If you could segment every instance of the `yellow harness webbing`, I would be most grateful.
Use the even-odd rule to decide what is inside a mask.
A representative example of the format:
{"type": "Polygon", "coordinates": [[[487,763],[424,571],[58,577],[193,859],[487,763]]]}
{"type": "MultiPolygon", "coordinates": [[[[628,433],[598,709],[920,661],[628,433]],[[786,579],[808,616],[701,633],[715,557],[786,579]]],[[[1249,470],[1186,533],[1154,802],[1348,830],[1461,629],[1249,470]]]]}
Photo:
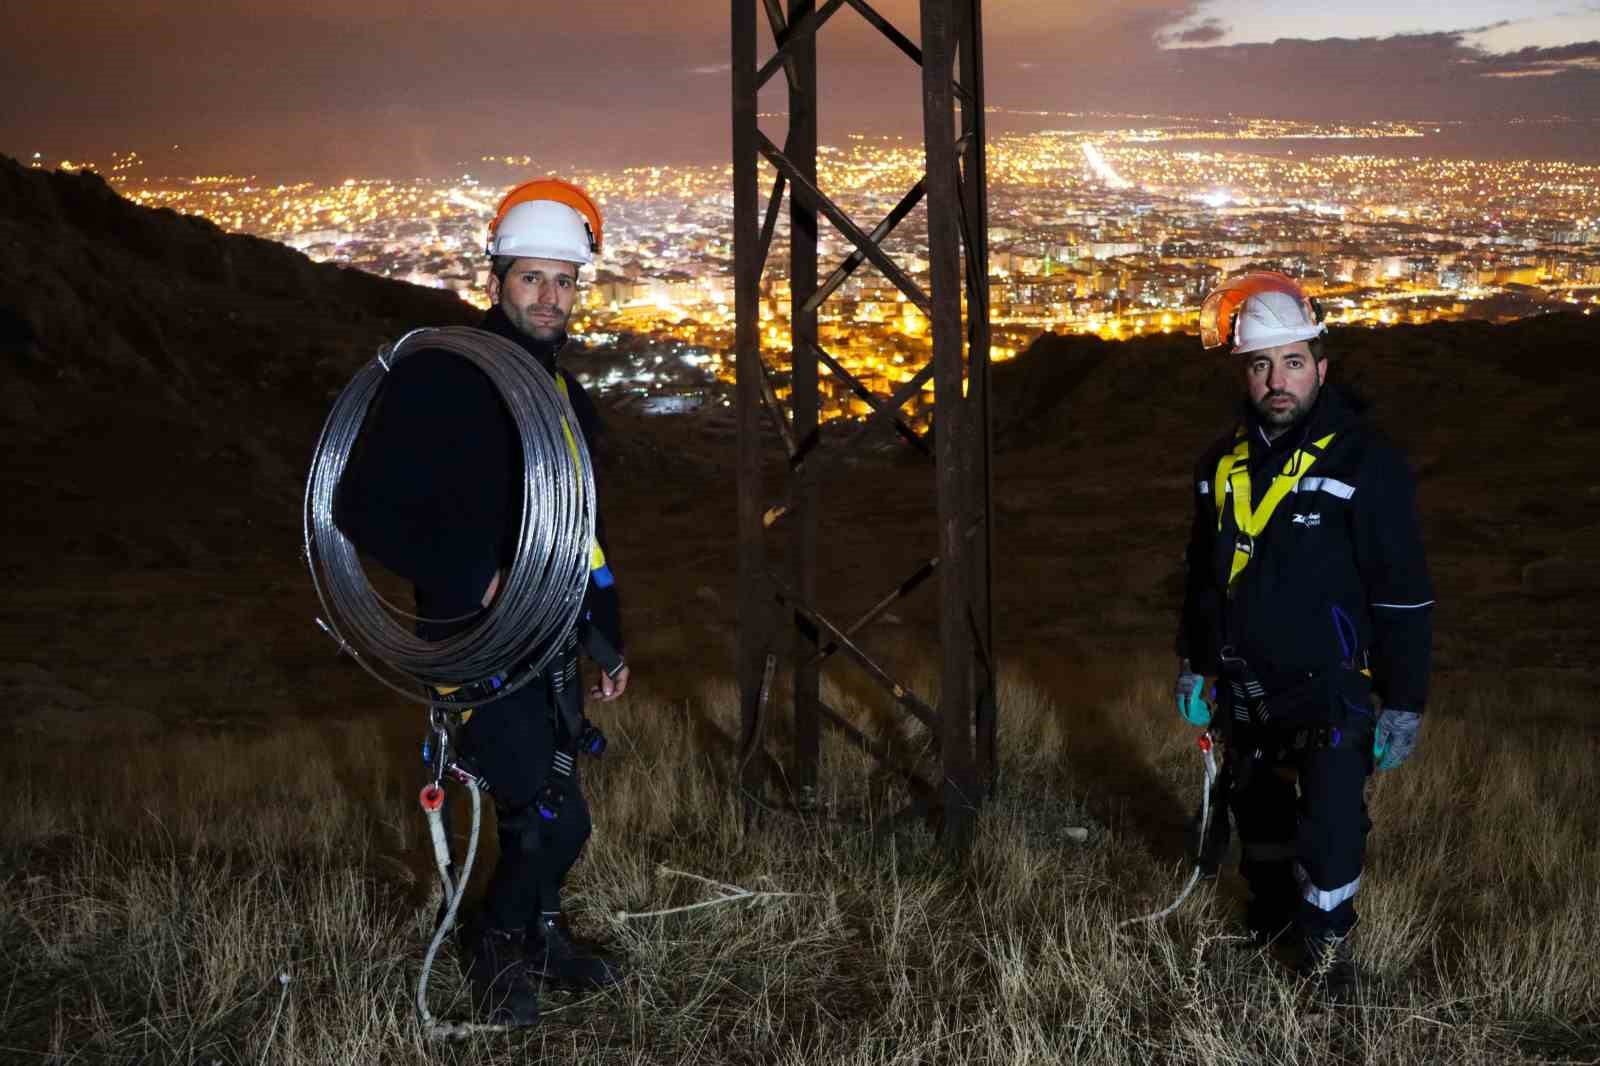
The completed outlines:
{"type": "Polygon", "coordinates": [[[1235,448],[1221,458],[1216,469],[1213,492],[1217,495],[1217,518],[1219,532],[1223,526],[1224,511],[1220,497],[1225,491],[1231,493],[1233,514],[1237,531],[1228,582],[1230,589],[1252,559],[1254,540],[1265,528],[1282,499],[1296,489],[1300,481],[1325,451],[1336,434],[1330,434],[1294,452],[1287,460],[1258,507],[1252,507],[1251,479],[1248,467],[1249,439],[1244,427],[1239,427],[1235,448]]]}
{"type": "MultiPolygon", "coordinates": [[[[590,562],[591,572],[603,570],[607,565],[606,557],[596,537],[591,541],[590,562]]],[[[577,444],[568,421],[563,417],[563,430],[566,441],[575,463],[578,459],[577,444]]],[[[557,370],[555,376],[557,388],[562,398],[570,403],[569,391],[565,376],[557,370]]]]}

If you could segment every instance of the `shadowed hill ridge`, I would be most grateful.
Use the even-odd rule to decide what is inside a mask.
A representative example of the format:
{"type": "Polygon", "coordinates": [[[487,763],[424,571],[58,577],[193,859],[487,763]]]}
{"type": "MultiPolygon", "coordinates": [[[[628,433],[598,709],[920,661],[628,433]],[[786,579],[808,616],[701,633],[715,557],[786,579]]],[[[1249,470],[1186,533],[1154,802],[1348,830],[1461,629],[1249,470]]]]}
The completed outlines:
{"type": "Polygon", "coordinates": [[[51,518],[48,544],[25,541],[13,565],[74,552],[85,535],[130,563],[183,562],[217,536],[218,514],[293,525],[292,502],[330,396],[381,343],[416,323],[465,324],[477,313],[451,295],[322,264],[271,241],[227,234],[205,220],[131,205],[95,174],[42,173],[0,157],[0,356],[4,376],[0,415],[13,449],[5,486],[14,501],[51,518]],[[137,504],[154,496],[165,505],[157,513],[137,504]]]}
{"type": "MultiPolygon", "coordinates": [[[[1600,349],[1600,319],[1577,313],[1540,316],[1500,326],[1475,320],[1381,329],[1335,328],[1328,338],[1332,379],[1353,388],[1370,405],[1374,417],[1399,438],[1427,439],[1429,429],[1450,433],[1480,413],[1506,414],[1505,404],[1545,417],[1540,429],[1558,434],[1600,428],[1600,411],[1573,401],[1575,391],[1600,383],[1600,363],[1586,354],[1600,349]]],[[[1226,353],[1203,351],[1193,335],[1173,334],[1110,343],[1093,336],[1044,334],[1018,358],[994,368],[994,421],[1002,447],[1022,447],[1068,433],[1167,431],[1191,423],[1195,415],[1236,403],[1237,389],[1226,353]]],[[[1475,425],[1471,436],[1478,437],[1483,427],[1475,425]]]]}
{"type": "MultiPolygon", "coordinates": [[[[0,156],[0,426],[12,448],[0,483],[12,510],[0,567],[17,594],[0,614],[0,634],[16,652],[0,664],[0,679],[43,705],[96,706],[96,690],[63,687],[64,672],[92,677],[135,707],[164,705],[229,720],[294,699],[329,709],[376,697],[360,676],[330,670],[327,639],[309,625],[316,608],[299,565],[299,498],[306,464],[332,397],[380,343],[419,325],[472,324],[478,313],[451,295],[321,263],[269,241],[227,234],[205,221],[127,203],[95,175],[39,172],[0,156]]],[[[1420,505],[1440,589],[1439,666],[1592,670],[1600,541],[1600,415],[1588,401],[1599,379],[1600,320],[1558,314],[1502,326],[1471,322],[1333,332],[1333,376],[1364,394],[1379,425],[1408,448],[1420,474],[1420,505]]],[[[1182,334],[1117,342],[1049,334],[994,372],[997,625],[1008,661],[1049,674],[1107,651],[1167,649],[1194,457],[1229,426],[1237,392],[1221,358],[1182,334]]],[[[724,416],[644,418],[611,412],[603,496],[636,649],[719,675],[729,671],[734,624],[734,443],[724,416]]],[[[924,463],[890,440],[843,465],[827,487],[821,562],[824,606],[834,618],[854,618],[935,551],[932,480],[924,463]]],[[[900,632],[931,638],[931,595],[896,606],[900,632]]],[[[774,475],[781,462],[775,436],[767,440],[774,475]]]]}
{"type": "MultiPolygon", "coordinates": [[[[1368,417],[1407,450],[1418,475],[1419,508],[1438,589],[1436,665],[1442,669],[1595,669],[1593,650],[1600,642],[1592,604],[1600,589],[1600,477],[1593,464],[1600,449],[1600,413],[1588,400],[1600,384],[1600,318],[1560,313],[1501,325],[1466,321],[1372,330],[1336,328],[1329,337],[1329,380],[1348,385],[1368,404],[1368,417]]],[[[1202,351],[1195,337],[1176,335],[1109,343],[1088,337],[1044,335],[1016,361],[995,367],[997,545],[1006,546],[1008,530],[1023,557],[1050,538],[1057,542],[1052,558],[1024,583],[1033,591],[1052,579],[1078,587],[1082,601],[1133,599],[1151,612],[1169,613],[1178,595],[1178,556],[1189,515],[1188,476],[1201,450],[1232,427],[1240,391],[1227,355],[1202,351]],[[1115,547],[1097,547],[1110,534],[1115,547]]],[[[1060,612],[1040,611],[1033,625],[1048,628],[1060,612]]]]}

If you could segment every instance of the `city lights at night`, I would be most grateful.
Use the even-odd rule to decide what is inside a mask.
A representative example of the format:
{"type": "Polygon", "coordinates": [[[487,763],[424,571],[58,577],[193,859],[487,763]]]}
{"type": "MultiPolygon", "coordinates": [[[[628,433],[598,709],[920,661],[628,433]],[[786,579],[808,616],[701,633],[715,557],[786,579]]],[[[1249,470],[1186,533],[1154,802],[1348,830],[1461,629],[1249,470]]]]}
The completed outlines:
{"type": "MultiPolygon", "coordinates": [[[[1290,272],[1322,301],[1333,324],[1380,325],[1472,317],[1501,320],[1564,306],[1593,307],[1600,296],[1600,165],[1538,160],[1482,160],[1362,153],[1356,145],[1427,138],[1415,124],[1312,124],[1255,118],[1224,122],[1145,115],[1118,129],[1102,115],[1095,130],[998,134],[991,143],[991,312],[997,361],[1013,356],[1041,331],[1094,333],[1109,339],[1193,329],[1199,300],[1222,276],[1256,265],[1290,272]],[[1267,141],[1317,146],[1266,155],[1254,146],[1267,141]]],[[[581,295],[580,334],[643,338],[595,376],[602,390],[679,398],[672,411],[710,399],[733,380],[729,167],[682,165],[574,172],[608,212],[608,251],[581,295]]],[[[137,203],[205,217],[226,229],[280,241],[320,259],[455,292],[486,307],[483,234],[503,181],[488,178],[534,167],[533,158],[485,155],[465,162],[458,179],[267,183],[236,174],[174,178],[144,174],[137,153],[124,153],[105,168],[115,187],[137,203]]],[[[889,283],[870,270],[855,273],[823,308],[823,345],[869,387],[890,392],[927,359],[927,321],[889,283]]],[[[921,148],[904,139],[856,134],[820,151],[820,180],[857,218],[880,218],[922,173],[921,148]]],[[[779,273],[767,278],[762,303],[763,348],[773,357],[789,345],[787,280],[779,273]]],[[[918,209],[887,245],[913,277],[926,280],[918,209]]],[[[824,414],[843,418],[870,410],[844,383],[824,376],[824,414]]],[[[847,255],[847,241],[825,227],[823,259],[847,255]]]]}
{"type": "Polygon", "coordinates": [[[0,433],[6,442],[0,816],[0,1063],[831,1066],[1600,1065],[1600,357],[1600,0],[1302,4],[1248,0],[272,0],[0,0],[0,433]]]}

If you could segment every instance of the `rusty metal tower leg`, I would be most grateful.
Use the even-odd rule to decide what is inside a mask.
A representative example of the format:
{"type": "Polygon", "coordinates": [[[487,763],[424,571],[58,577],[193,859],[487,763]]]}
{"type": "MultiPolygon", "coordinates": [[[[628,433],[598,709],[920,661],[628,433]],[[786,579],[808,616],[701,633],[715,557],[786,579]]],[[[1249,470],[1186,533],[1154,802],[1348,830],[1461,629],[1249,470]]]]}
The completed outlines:
{"type": "Polygon", "coordinates": [[[961,849],[971,840],[978,798],[973,762],[974,640],[969,618],[971,567],[964,565],[971,514],[972,459],[968,443],[962,311],[961,193],[952,77],[958,42],[955,0],[921,0],[924,131],[926,156],[932,340],[935,388],[935,448],[940,558],[956,564],[940,567],[940,606],[941,686],[939,704],[945,843],[961,849]]]}
{"type": "Polygon", "coordinates": [[[990,350],[987,171],[984,74],[982,47],[982,0],[957,0],[960,43],[960,83],[967,90],[961,105],[962,138],[965,146],[962,163],[962,210],[966,271],[968,378],[968,409],[964,447],[974,457],[970,491],[976,530],[967,547],[970,568],[972,624],[979,671],[976,696],[977,770],[985,796],[992,792],[998,780],[998,719],[991,594],[993,509],[992,502],[993,425],[990,409],[990,350]]]}
{"type": "Polygon", "coordinates": [[[760,246],[757,157],[756,8],[747,0],[732,3],[733,164],[738,452],[738,676],[741,698],[740,786],[748,800],[760,794],[765,776],[763,707],[763,667],[769,639],[770,597],[766,594],[762,524],[763,490],[760,421],[762,414],[759,290],[763,254],[760,246]]]}
{"type": "Polygon", "coordinates": [[[990,600],[990,465],[987,222],[981,43],[981,0],[921,0],[922,46],[899,31],[867,0],[732,0],[735,298],[739,446],[740,680],[743,715],[740,780],[748,796],[757,794],[771,761],[765,750],[765,704],[773,679],[774,603],[790,621],[796,736],[792,767],[801,800],[816,783],[823,724],[885,765],[908,784],[914,811],[940,804],[946,843],[961,851],[973,840],[976,810],[993,781],[996,763],[995,673],[990,600]],[[816,33],[841,10],[853,10],[921,69],[927,172],[874,228],[861,227],[818,182],[816,33]],[[850,623],[836,622],[819,605],[819,484],[838,473],[842,454],[889,433],[935,463],[939,549],[850,623]],[[820,342],[817,309],[867,263],[932,322],[932,360],[884,396],[820,342]],[[937,711],[873,658],[863,640],[890,607],[938,576],[941,691],[937,711]],[[860,670],[921,726],[939,751],[941,776],[930,783],[890,740],[871,737],[819,698],[819,669],[835,656],[860,670]],[[786,187],[791,189],[789,411],[781,405],[760,353],[761,286],[786,187]],[[822,440],[818,431],[820,366],[870,411],[856,429],[822,440]],[[928,214],[928,287],[885,251],[884,243],[926,198],[928,214]],[[781,150],[758,126],[758,93],[782,69],[788,82],[789,129],[781,150]],[[785,491],[774,506],[762,480],[762,411],[782,440],[788,463],[785,491]],[[819,283],[817,232],[822,216],[854,249],[819,283]],[[904,410],[930,380],[935,386],[936,430],[932,448],[904,410]],[[783,574],[769,568],[763,536],[781,522],[789,522],[783,574]],[[777,173],[763,221],[758,200],[758,166],[763,157],[777,173]],[[765,11],[775,51],[757,65],[757,6],[765,11]]]}
{"type": "MultiPolygon", "coordinates": [[[[818,311],[811,299],[817,288],[818,211],[813,199],[799,186],[790,198],[792,375],[792,432],[801,451],[815,446],[819,419],[818,370],[818,311]]],[[[818,632],[814,624],[795,613],[793,646],[796,747],[793,780],[804,805],[814,800],[820,763],[820,752],[818,632]]],[[[789,132],[785,152],[809,185],[817,185],[817,50],[815,34],[808,34],[793,47],[789,84],[789,132]]],[[[817,554],[818,484],[809,478],[794,491],[790,553],[791,586],[805,603],[817,603],[817,554]]],[[[789,27],[805,23],[815,16],[815,0],[789,0],[789,27]]]]}

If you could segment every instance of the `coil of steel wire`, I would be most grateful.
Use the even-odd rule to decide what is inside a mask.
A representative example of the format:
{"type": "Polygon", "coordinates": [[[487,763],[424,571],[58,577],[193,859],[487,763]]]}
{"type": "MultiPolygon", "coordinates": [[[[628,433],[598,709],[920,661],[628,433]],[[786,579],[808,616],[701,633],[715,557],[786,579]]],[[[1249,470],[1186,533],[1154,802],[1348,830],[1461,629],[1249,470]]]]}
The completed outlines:
{"type": "Polygon", "coordinates": [[[304,502],[304,556],[325,615],[317,622],[376,679],[407,698],[430,704],[426,688],[447,688],[503,678],[495,699],[516,690],[537,675],[560,650],[561,638],[576,624],[588,578],[595,523],[595,494],[591,461],[571,409],[551,378],[517,344],[493,334],[466,327],[416,329],[384,349],[357,374],[338,397],[322,431],[311,462],[304,502]],[[491,603],[456,635],[435,642],[414,633],[415,618],[387,600],[372,586],[355,547],[333,522],[334,497],[367,415],[389,372],[402,360],[423,349],[441,349],[474,363],[499,390],[518,433],[523,460],[521,521],[512,560],[491,603]]]}

